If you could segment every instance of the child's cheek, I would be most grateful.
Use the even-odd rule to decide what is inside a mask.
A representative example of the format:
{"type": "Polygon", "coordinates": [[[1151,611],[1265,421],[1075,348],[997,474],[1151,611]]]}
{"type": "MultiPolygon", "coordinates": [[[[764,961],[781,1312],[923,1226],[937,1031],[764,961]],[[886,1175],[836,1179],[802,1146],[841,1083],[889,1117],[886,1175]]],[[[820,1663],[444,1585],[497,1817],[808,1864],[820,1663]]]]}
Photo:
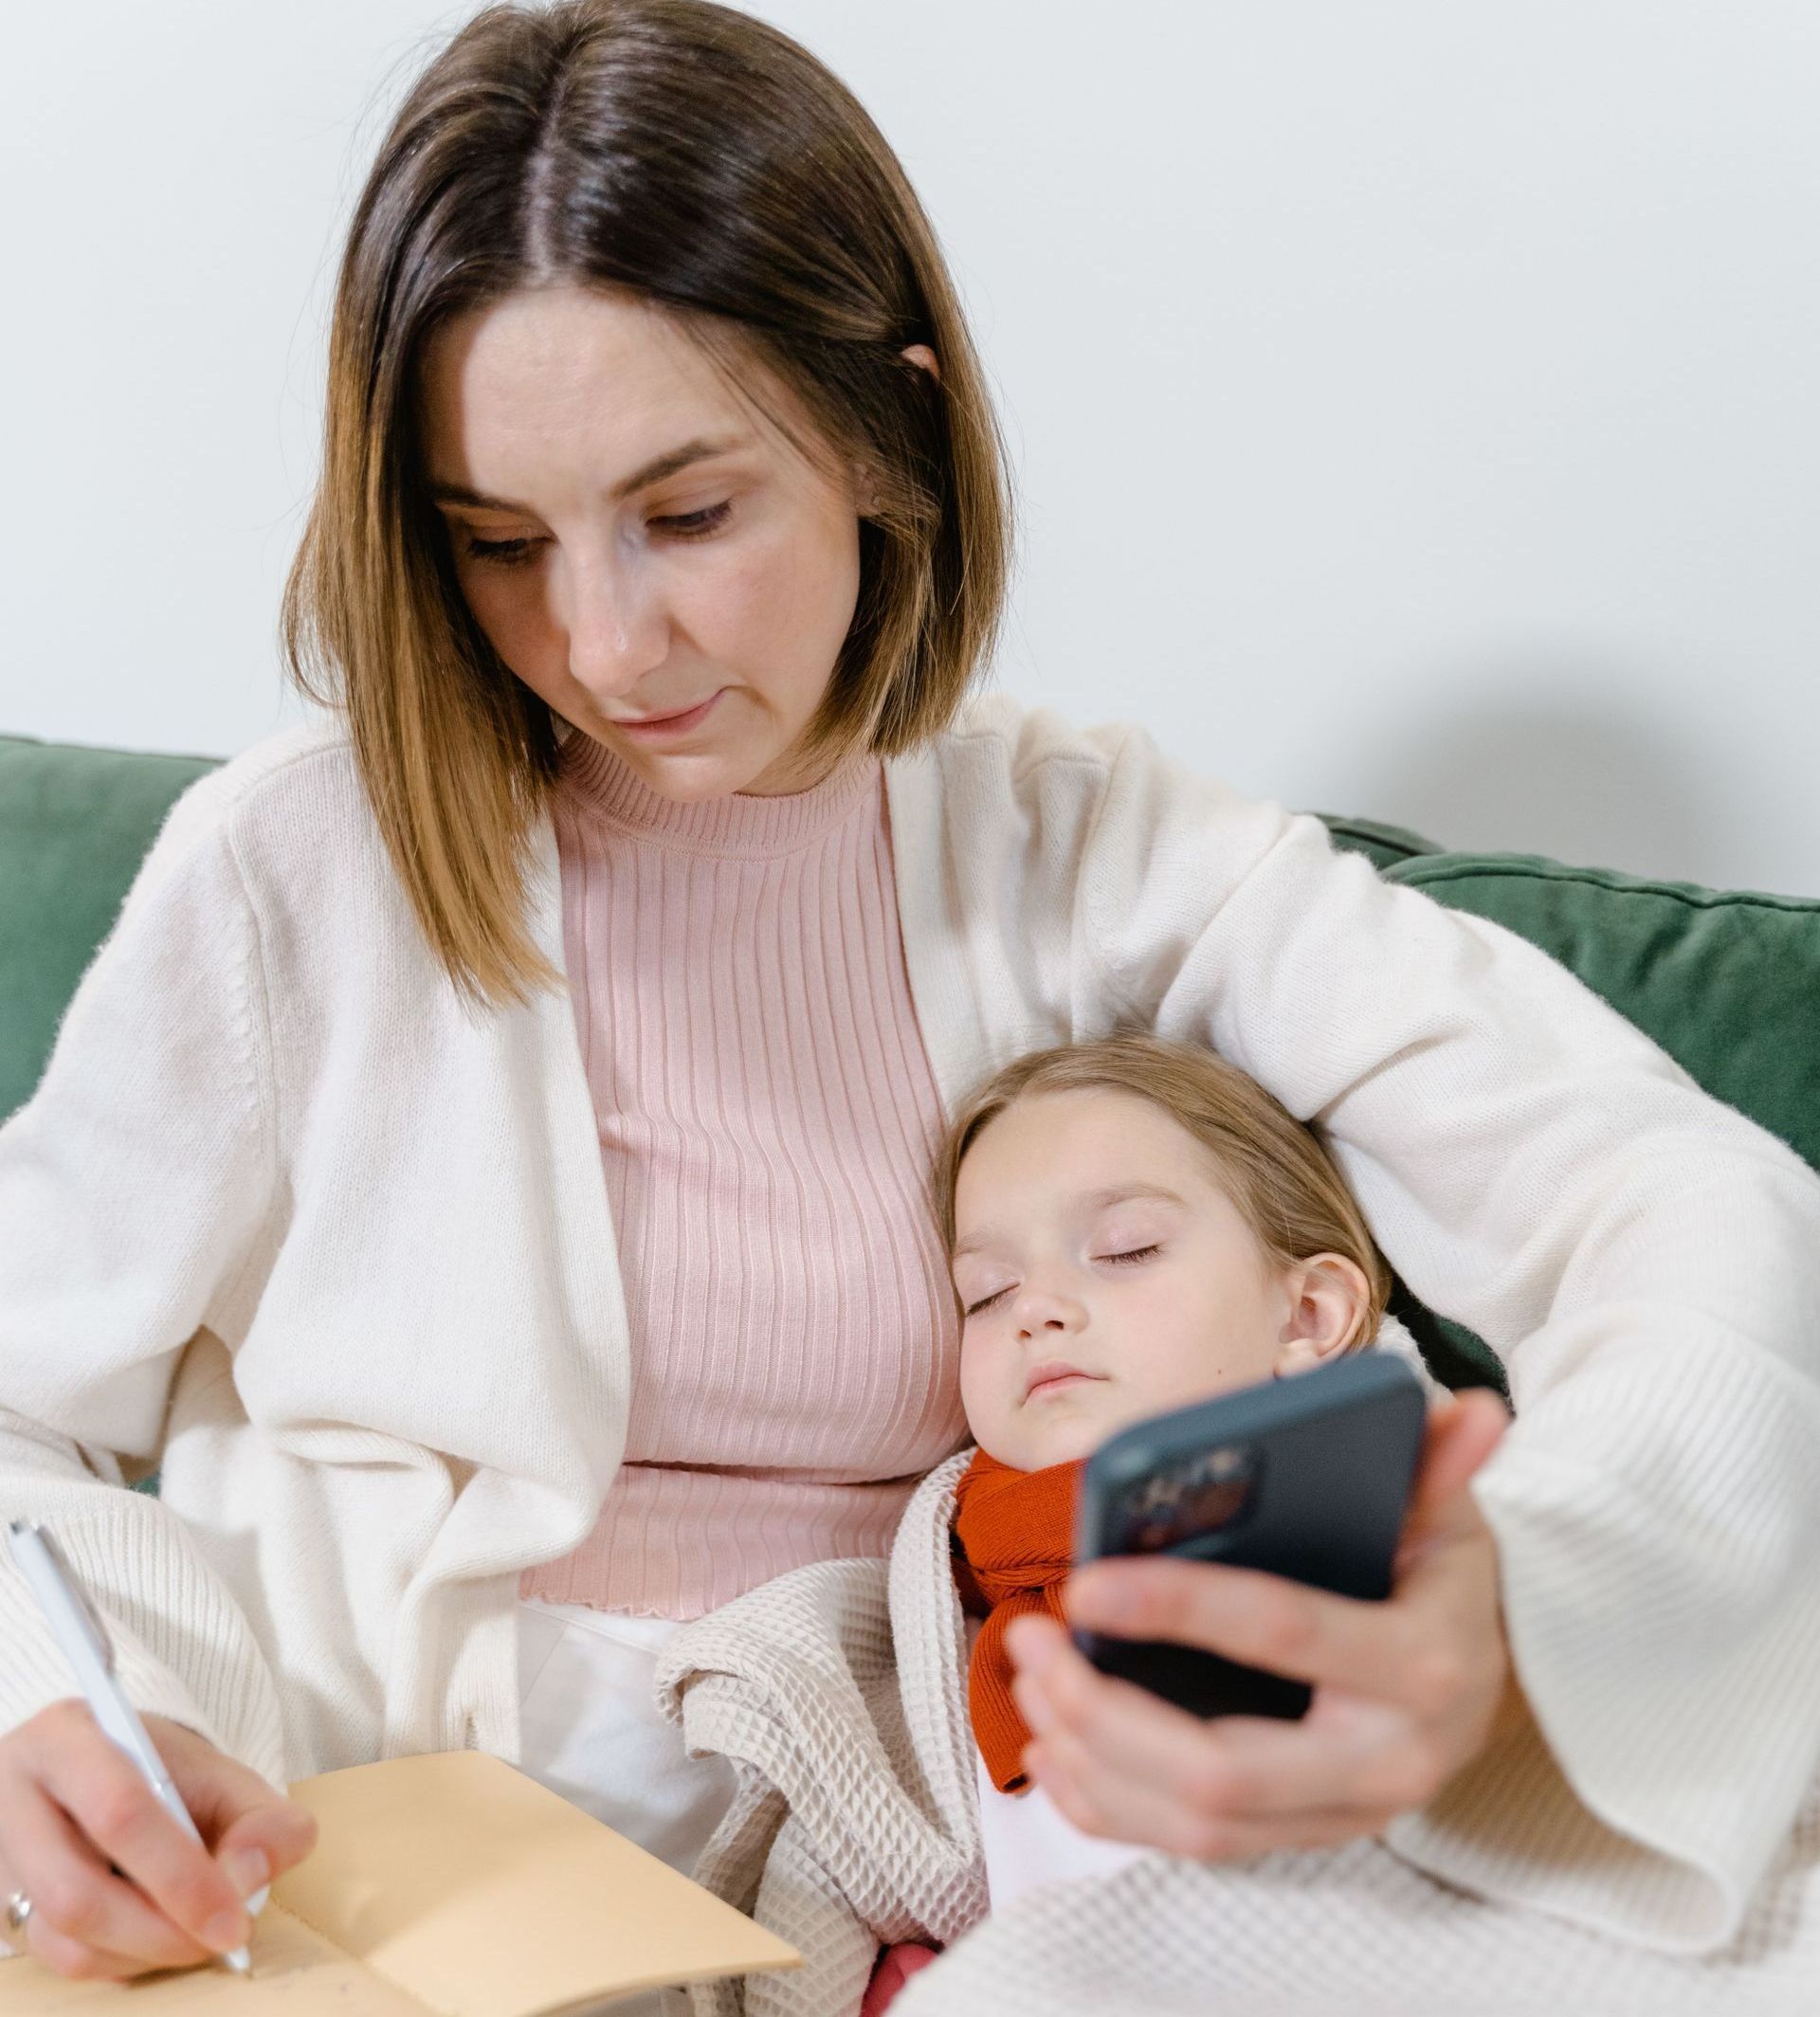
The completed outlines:
{"type": "Polygon", "coordinates": [[[960,1382],[963,1409],[974,1440],[1001,1461],[1019,1464],[1021,1445],[1019,1355],[1007,1339],[993,1337],[990,1325],[976,1317],[964,1334],[960,1356],[960,1382]]]}
{"type": "Polygon", "coordinates": [[[963,1334],[959,1363],[960,1389],[963,1409],[977,1441],[983,1433],[990,1434],[993,1418],[990,1359],[992,1355],[980,1339],[976,1318],[963,1334]]]}
{"type": "Polygon", "coordinates": [[[1182,1359],[1205,1355],[1184,1347],[1184,1331],[1199,1332],[1200,1326],[1186,1311],[1180,1288],[1153,1278],[1122,1284],[1115,1307],[1108,1309],[1101,1356],[1109,1371],[1116,1372],[1122,1394],[1153,1413],[1172,1406],[1183,1373],[1182,1359]]]}

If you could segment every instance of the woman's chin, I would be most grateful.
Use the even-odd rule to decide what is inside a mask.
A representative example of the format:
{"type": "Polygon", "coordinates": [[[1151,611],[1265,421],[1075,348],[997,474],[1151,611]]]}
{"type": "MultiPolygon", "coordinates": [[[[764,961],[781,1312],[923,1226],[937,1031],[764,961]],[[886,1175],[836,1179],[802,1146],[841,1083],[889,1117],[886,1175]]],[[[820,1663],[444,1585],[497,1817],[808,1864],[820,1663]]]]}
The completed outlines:
{"type": "Polygon", "coordinates": [[[764,765],[763,757],[740,757],[723,751],[695,750],[657,751],[629,746],[625,738],[604,734],[600,738],[620,761],[655,793],[680,806],[704,803],[752,790],[764,765]]]}

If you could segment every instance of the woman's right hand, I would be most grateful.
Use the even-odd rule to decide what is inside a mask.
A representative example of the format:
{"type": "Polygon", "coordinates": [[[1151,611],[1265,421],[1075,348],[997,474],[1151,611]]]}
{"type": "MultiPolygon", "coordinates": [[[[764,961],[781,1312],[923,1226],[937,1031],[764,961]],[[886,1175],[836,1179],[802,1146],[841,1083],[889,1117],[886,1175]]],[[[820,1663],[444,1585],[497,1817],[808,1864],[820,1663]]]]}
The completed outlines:
{"type": "Polygon", "coordinates": [[[65,1978],[125,1979],[155,1970],[193,1965],[247,1943],[252,1926],[242,1900],[302,1859],[315,1844],[316,1821],[305,1809],[187,1727],[160,1717],[145,1717],[146,1727],[204,1841],[198,1844],[156,1798],[133,1762],[99,1728],[85,1701],[71,1698],[51,1704],[0,1738],[0,1902],[22,1892],[31,1903],[22,1934],[5,1937],[65,1978]]]}

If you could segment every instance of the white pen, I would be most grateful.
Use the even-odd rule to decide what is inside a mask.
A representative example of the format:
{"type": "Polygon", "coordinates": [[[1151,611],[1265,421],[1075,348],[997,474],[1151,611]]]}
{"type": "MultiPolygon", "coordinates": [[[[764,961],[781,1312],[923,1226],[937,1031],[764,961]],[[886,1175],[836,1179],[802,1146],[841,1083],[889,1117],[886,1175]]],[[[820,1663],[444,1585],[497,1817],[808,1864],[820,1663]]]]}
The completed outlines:
{"type": "MultiPolygon", "coordinates": [[[[161,1803],[199,1844],[202,1837],[141,1720],[115,1678],[113,1648],[104,1626],[50,1535],[36,1522],[13,1520],[9,1525],[9,1547],[80,1685],[101,1731],[134,1761],[161,1803]]],[[[246,1974],[251,1967],[247,1950],[242,1946],[220,1956],[236,1972],[246,1974]]],[[[249,1915],[257,1916],[266,1900],[269,1886],[263,1886],[244,1900],[249,1915]]]]}

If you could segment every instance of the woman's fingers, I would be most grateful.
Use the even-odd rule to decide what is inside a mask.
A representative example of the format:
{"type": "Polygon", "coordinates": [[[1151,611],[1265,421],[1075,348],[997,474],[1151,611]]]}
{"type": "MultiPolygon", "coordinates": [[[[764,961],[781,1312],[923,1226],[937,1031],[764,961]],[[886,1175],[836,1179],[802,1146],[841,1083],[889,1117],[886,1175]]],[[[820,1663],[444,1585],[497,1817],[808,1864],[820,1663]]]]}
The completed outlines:
{"type": "Polygon", "coordinates": [[[1334,1845],[1380,1829],[1393,1817],[1389,1811],[1366,1813],[1355,1808],[1305,1808],[1261,1818],[1198,1812],[1149,1786],[1101,1778],[1074,1746],[1046,1738],[1027,1746],[1024,1762],[1033,1780],[1066,1817],[1086,1833],[1209,1862],[1239,1861],[1287,1848],[1311,1848],[1334,1845]]]}
{"type": "MultiPolygon", "coordinates": [[[[164,1806],[130,1759],[101,1734],[89,1717],[86,1729],[77,1726],[45,1757],[39,1782],[93,1847],[101,1876],[111,1863],[167,1918],[203,1949],[219,1953],[246,1943],[251,1926],[239,1895],[202,1843],[195,1841],[164,1806]]],[[[178,1726],[161,1722],[157,1730],[148,1727],[155,1746],[178,1726]]]]}
{"type": "Polygon", "coordinates": [[[1378,1604],[1351,1599],[1262,1572],[1160,1557],[1096,1562],[1078,1572],[1065,1588],[1065,1600],[1072,1624],[1124,1638],[1167,1641],[1210,1651],[1315,1685],[1342,1684],[1356,1692],[1394,1696],[1429,1651],[1417,1623],[1378,1604]]]}
{"type": "Polygon", "coordinates": [[[1020,1632],[1020,1649],[1034,1647],[1036,1659],[1013,1679],[1012,1694],[1040,1745],[1086,1794],[1103,1782],[1116,1807],[1148,1792],[1219,1826],[1351,1813],[1354,1833],[1362,1832],[1361,1817],[1378,1818],[1423,1803],[1438,1789],[1438,1761],[1411,1717],[1387,1705],[1346,1697],[1318,1696],[1310,1715],[1298,1721],[1236,1717],[1201,1719],[1123,1680],[1099,1674],[1052,1626],[1046,1644],[1020,1632]]]}
{"type": "Polygon", "coordinates": [[[200,1844],[160,1802],[132,1761],[100,1731],[86,1703],[73,1699],[52,1705],[0,1740],[0,1864],[31,1901],[30,1951],[64,1975],[118,1977],[198,1962],[247,1943],[252,1924],[242,1899],[307,1853],[316,1832],[313,1819],[257,1775],[184,1726],[148,1716],[148,1731],[205,1838],[200,1844]]]}
{"type": "Polygon", "coordinates": [[[1259,1572],[1164,1558],[1096,1562],[1071,1578],[1065,1598],[1073,1623],[1123,1638],[1180,1643],[1311,1683],[1316,1695],[1303,1719],[1195,1718],[1128,1682],[1098,1673],[1052,1620],[1019,1618],[1007,1632],[1016,1701],[1035,1735],[1030,1767],[1062,1809],[1089,1830],[1214,1860],[1376,1834],[1394,1814],[1427,1803],[1483,1745],[1510,1679],[1500,1608],[1496,1544],[1469,1492],[1470,1479],[1497,1445],[1509,1419],[1495,1396],[1483,1393],[1435,1408],[1391,1595],[1381,1603],[1353,1600],[1259,1572]]]}
{"type": "Polygon", "coordinates": [[[8,1808],[8,1868],[31,1872],[9,1887],[25,1891],[32,1905],[26,1931],[32,1936],[31,1951],[59,1972],[115,1977],[147,1969],[189,1966],[208,1958],[210,1953],[99,1860],[93,1846],[42,1789],[27,1787],[8,1808]]]}
{"type": "MultiPolygon", "coordinates": [[[[1484,1636],[1484,1606],[1457,1602],[1453,1583],[1464,1577],[1495,1587],[1495,1555],[1466,1566],[1444,1587],[1432,1576],[1400,1584],[1392,1602],[1358,1601],[1262,1572],[1165,1557],[1110,1559],[1088,1564],[1068,1579],[1064,1598],[1072,1624],[1124,1638],[1174,1642],[1204,1649],[1308,1683],[1421,1706],[1464,1685],[1470,1654],[1460,1638],[1484,1636]]],[[[1490,1549],[1489,1536],[1468,1489],[1470,1478],[1496,1445],[1509,1418],[1495,1395],[1476,1392],[1434,1412],[1398,1560],[1406,1574],[1446,1544],[1490,1549]]]]}
{"type": "Polygon", "coordinates": [[[204,1839],[238,1897],[246,1898],[303,1860],[315,1845],[318,1825],[310,1812],[236,1759],[219,1752],[189,1728],[155,1717],[148,1719],[154,1739],[204,1839]]]}
{"type": "MultiPolygon", "coordinates": [[[[125,1981],[148,1971],[146,1963],[100,1950],[55,1932],[34,1910],[23,1932],[7,1935],[15,1951],[27,1953],[60,1975],[72,1980],[125,1981]]],[[[7,1896],[17,1887],[8,1882],[7,1896]]]]}

